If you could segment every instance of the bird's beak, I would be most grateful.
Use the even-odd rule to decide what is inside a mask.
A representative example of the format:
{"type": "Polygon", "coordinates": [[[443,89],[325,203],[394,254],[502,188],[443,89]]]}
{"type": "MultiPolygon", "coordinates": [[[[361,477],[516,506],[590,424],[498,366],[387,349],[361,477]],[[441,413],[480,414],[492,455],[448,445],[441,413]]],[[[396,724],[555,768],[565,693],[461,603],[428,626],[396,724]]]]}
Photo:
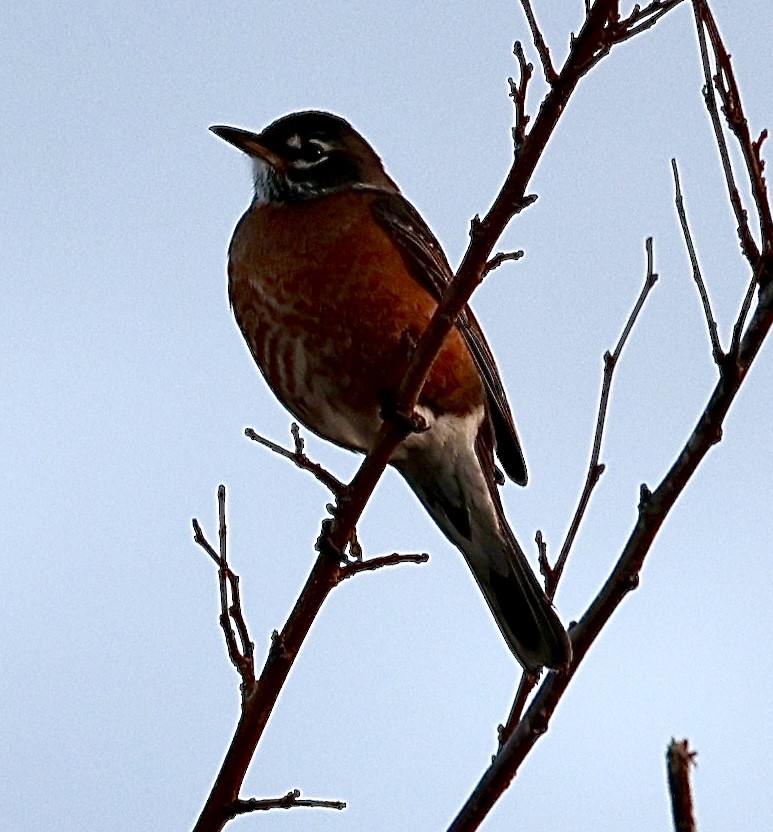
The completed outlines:
{"type": "Polygon", "coordinates": [[[259,135],[239,128],[221,125],[214,125],[209,128],[215,135],[234,146],[251,157],[259,158],[276,170],[282,170],[285,166],[283,159],[274,152],[265,147],[261,142],[259,135]]]}

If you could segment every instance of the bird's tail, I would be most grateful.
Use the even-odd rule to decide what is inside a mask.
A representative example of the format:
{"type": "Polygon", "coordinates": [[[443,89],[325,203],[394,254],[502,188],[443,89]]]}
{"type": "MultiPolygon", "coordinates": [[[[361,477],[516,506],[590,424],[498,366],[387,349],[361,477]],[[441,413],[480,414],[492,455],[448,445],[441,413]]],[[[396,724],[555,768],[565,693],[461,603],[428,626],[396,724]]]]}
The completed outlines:
{"type": "Polygon", "coordinates": [[[526,670],[533,671],[542,667],[559,668],[569,663],[571,656],[571,646],[566,632],[544,592],[506,520],[493,476],[486,476],[476,454],[470,453],[443,460],[441,464],[429,465],[414,458],[396,465],[442,531],[463,554],[511,651],[526,670]]]}

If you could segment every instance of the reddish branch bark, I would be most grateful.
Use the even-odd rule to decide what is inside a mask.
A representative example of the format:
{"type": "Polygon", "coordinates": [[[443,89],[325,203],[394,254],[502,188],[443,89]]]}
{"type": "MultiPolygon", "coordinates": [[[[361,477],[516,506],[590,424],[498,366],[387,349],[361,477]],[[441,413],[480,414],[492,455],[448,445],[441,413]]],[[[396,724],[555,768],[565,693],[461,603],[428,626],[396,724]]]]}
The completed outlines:
{"type": "Polygon", "coordinates": [[[680,741],[672,740],[668,748],[666,756],[667,762],[667,775],[675,832],[696,832],[697,827],[694,818],[692,792],[690,778],[691,771],[695,764],[696,752],[689,749],[689,744],[687,740],[680,741]]]}

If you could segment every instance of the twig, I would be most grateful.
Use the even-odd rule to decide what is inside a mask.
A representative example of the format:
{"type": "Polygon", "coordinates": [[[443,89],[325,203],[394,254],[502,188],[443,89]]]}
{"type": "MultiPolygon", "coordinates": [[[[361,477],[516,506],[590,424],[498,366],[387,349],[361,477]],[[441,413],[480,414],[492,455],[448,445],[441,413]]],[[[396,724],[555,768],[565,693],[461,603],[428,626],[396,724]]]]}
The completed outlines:
{"type": "Polygon", "coordinates": [[[294,441],[294,450],[290,451],[265,437],[259,434],[253,428],[246,428],[244,432],[247,437],[267,448],[278,455],[291,461],[298,467],[310,473],[319,481],[329,489],[334,496],[339,497],[346,492],[347,486],[321,465],[310,460],[304,451],[304,441],[300,435],[300,428],[294,421],[291,425],[291,431],[294,441]]]}
{"type": "Polygon", "coordinates": [[[708,329],[712,348],[712,355],[717,366],[721,367],[726,357],[722,349],[718,334],[717,324],[713,314],[707,289],[702,276],[697,254],[689,227],[680,182],[676,159],[672,157],[671,161],[675,186],[675,202],[692,269],[693,278],[698,289],[703,308],[708,329]]]}
{"type": "Polygon", "coordinates": [[[498,751],[502,749],[520,721],[529,696],[538,683],[540,674],[538,673],[531,673],[525,670],[521,674],[519,682],[507,720],[505,724],[499,726],[498,733],[498,751]]]}
{"type": "Polygon", "coordinates": [[[672,739],[667,750],[666,758],[667,762],[667,776],[672,808],[672,812],[675,832],[695,832],[697,827],[694,819],[692,793],[690,778],[691,769],[695,766],[697,752],[689,750],[689,744],[687,740],[677,741],[672,739]]]}
{"type": "Polygon", "coordinates": [[[725,48],[712,13],[705,1],[700,0],[701,18],[705,23],[712,45],[718,70],[715,78],[716,86],[723,103],[723,110],[730,129],[738,141],[746,166],[750,187],[758,214],[763,245],[769,247],[773,244],[773,219],[764,174],[764,163],[761,157],[761,147],[767,137],[767,130],[763,130],[757,142],[752,140],[747,120],[743,112],[739,90],[734,74],[730,57],[725,48]]]}
{"type": "Polygon", "coordinates": [[[528,85],[533,73],[533,65],[526,61],[524,50],[520,41],[515,41],[513,48],[513,52],[519,63],[519,78],[517,84],[512,77],[508,79],[510,90],[510,96],[513,101],[515,109],[515,122],[512,132],[516,156],[516,158],[526,138],[526,128],[531,118],[526,112],[526,102],[528,85]]]}
{"type": "Polygon", "coordinates": [[[340,580],[344,580],[354,575],[367,571],[373,571],[387,566],[398,565],[404,563],[413,563],[418,564],[427,562],[429,559],[429,554],[425,553],[410,553],[406,554],[392,553],[393,554],[374,557],[362,560],[351,561],[346,564],[340,580]]]}
{"type": "MultiPolygon", "coordinates": [[[[605,8],[599,8],[603,5],[598,0],[592,6],[586,2],[586,25],[595,13],[594,25],[601,23],[603,30],[596,49],[583,55],[582,70],[585,74],[610,52],[612,47],[639,35],[653,26],[666,14],[682,2],[682,0],[655,0],[642,9],[637,4],[629,16],[623,19],[619,18],[619,3],[606,4],[605,8]]],[[[573,38],[571,44],[574,49],[575,38],[573,38]]]]}
{"type": "Polygon", "coordinates": [[[286,809],[299,807],[322,808],[341,810],[346,809],[346,803],[342,801],[311,799],[300,799],[300,790],[296,789],[279,798],[236,800],[231,805],[231,817],[258,811],[264,811],[276,809],[286,809]]]}
{"type": "Polygon", "coordinates": [[[203,548],[218,566],[220,562],[218,554],[205,538],[198,520],[194,518],[192,521],[192,525],[194,532],[194,542],[203,548]]]}
{"type": "Polygon", "coordinates": [[[542,34],[533,11],[530,0],[520,0],[531,31],[534,45],[542,64],[545,79],[548,84],[552,86],[558,78],[558,74],[553,66],[550,51],[542,34]]]}
{"type": "Polygon", "coordinates": [[[639,8],[638,3],[634,8],[628,18],[621,20],[619,25],[624,29],[625,35],[620,37],[620,41],[627,40],[640,34],[653,26],[667,13],[683,0],[655,0],[643,8],[639,8]]]}
{"type": "MultiPolygon", "coordinates": [[[[654,260],[652,238],[647,238],[645,245],[647,261],[644,285],[628,318],[618,341],[612,353],[607,352],[604,357],[604,370],[594,440],[584,486],[568,531],[555,566],[551,567],[548,561],[545,543],[541,532],[537,532],[536,541],[539,552],[538,560],[541,572],[545,579],[546,595],[553,600],[574,541],[590,501],[592,493],[605,468],[599,461],[613,375],[624,346],[650,292],[659,278],[654,269],[654,260]]],[[[499,730],[500,748],[514,732],[529,696],[540,678],[536,675],[523,672],[507,721],[499,730]]]]}
{"type": "Polygon", "coordinates": [[[733,359],[737,358],[745,323],[753,301],[756,288],[761,284],[761,272],[764,261],[761,257],[755,269],[753,269],[741,307],[734,326],[729,354],[733,359]]]}
{"type": "Polygon", "coordinates": [[[244,695],[255,682],[254,645],[250,638],[242,608],[239,585],[239,577],[230,568],[227,561],[227,531],[225,505],[226,496],[225,485],[220,485],[218,489],[219,554],[206,539],[197,520],[192,521],[195,542],[202,547],[218,566],[218,575],[220,606],[220,623],[224,633],[229,659],[242,677],[242,691],[244,695]]]}
{"type": "Polygon", "coordinates": [[[651,237],[646,240],[645,246],[647,262],[644,285],[630,314],[618,341],[612,353],[605,353],[603,378],[592,451],[584,485],[578,504],[555,566],[546,576],[546,592],[549,598],[553,599],[567,560],[596,484],[603,473],[605,466],[599,462],[600,452],[606,420],[613,375],[624,346],[650,292],[659,278],[654,269],[653,242],[651,237]]]}
{"type": "Polygon", "coordinates": [[[498,252],[486,262],[483,272],[484,277],[504,263],[510,261],[515,261],[521,259],[524,255],[524,250],[516,250],[514,251],[508,251],[498,252]]]}
{"type": "MultiPolygon", "coordinates": [[[[720,75],[713,78],[704,24],[710,14],[704,0],[693,0],[693,7],[705,82],[703,91],[705,104],[709,113],[714,131],[716,143],[725,177],[728,195],[736,218],[738,235],[740,240],[742,252],[750,263],[755,263],[759,257],[759,250],[749,229],[747,213],[743,207],[733,171],[727,143],[724,134],[714,91],[715,81],[721,95],[725,89],[719,83],[720,75]]],[[[726,117],[730,117],[726,107],[726,117]]]]}

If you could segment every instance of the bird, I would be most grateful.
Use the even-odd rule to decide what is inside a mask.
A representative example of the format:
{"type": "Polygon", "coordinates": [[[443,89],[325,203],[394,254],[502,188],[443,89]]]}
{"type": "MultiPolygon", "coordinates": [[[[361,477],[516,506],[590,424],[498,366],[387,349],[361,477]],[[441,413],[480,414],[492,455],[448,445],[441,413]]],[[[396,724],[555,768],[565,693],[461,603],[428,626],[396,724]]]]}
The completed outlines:
{"type": "MultiPolygon", "coordinates": [[[[394,400],[411,354],[454,274],[436,237],[387,172],[377,152],[347,120],[332,113],[310,110],[284,115],[258,132],[217,124],[210,131],[251,158],[254,176],[254,198],[235,228],[228,252],[228,292],[233,313],[251,354],[270,389],[295,419],[315,434],[345,449],[367,453],[374,445],[384,414],[394,400]]],[[[504,479],[494,455],[509,478],[522,486],[527,482],[526,464],[505,390],[490,348],[471,309],[467,305],[447,337],[432,366],[415,408],[424,429],[410,433],[395,451],[389,463],[400,473],[442,532],[462,553],[512,654],[527,672],[566,667],[572,658],[569,638],[507,522],[498,490],[504,479]]]]}

